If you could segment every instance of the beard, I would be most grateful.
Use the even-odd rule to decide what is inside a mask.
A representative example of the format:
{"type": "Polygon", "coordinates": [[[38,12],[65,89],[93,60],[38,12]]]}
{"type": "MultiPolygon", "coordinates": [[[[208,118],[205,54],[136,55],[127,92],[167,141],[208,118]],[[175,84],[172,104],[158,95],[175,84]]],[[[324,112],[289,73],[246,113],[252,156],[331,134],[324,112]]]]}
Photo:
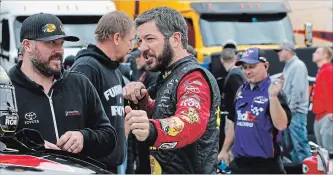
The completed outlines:
{"type": "Polygon", "coordinates": [[[161,55],[157,56],[155,54],[151,53],[149,53],[149,51],[144,52],[143,55],[144,58],[147,59],[150,57],[154,57],[156,60],[156,66],[154,67],[148,64],[146,66],[149,71],[156,72],[161,71],[165,71],[171,62],[174,56],[174,52],[171,47],[169,40],[165,39],[163,50],[161,55]]]}
{"type": "Polygon", "coordinates": [[[62,65],[63,59],[63,55],[59,53],[53,54],[46,59],[44,58],[43,57],[41,53],[38,49],[35,49],[31,56],[30,57],[30,61],[36,71],[37,71],[41,74],[47,77],[56,76],[60,75],[61,71],[61,63],[62,65]],[[55,68],[51,68],[50,64],[52,60],[60,60],[60,63],[59,67],[55,68]]]}

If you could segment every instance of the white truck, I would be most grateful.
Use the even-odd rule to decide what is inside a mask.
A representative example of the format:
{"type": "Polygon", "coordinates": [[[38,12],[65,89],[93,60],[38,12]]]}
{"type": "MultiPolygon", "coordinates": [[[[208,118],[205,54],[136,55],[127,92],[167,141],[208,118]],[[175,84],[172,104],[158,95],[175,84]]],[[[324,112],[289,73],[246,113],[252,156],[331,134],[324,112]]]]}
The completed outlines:
{"type": "Polygon", "coordinates": [[[64,47],[64,59],[69,55],[76,55],[77,51],[78,51],[89,43],[95,43],[94,36],[94,32],[97,24],[102,15],[108,12],[116,10],[115,4],[111,1],[69,1],[55,1],[51,0],[39,1],[28,1],[24,0],[20,1],[12,0],[0,0],[0,64],[7,72],[18,60],[19,49],[21,45],[20,40],[20,31],[22,23],[28,16],[41,12],[46,13],[50,13],[58,16],[63,23],[66,35],[73,35],[80,38],[80,42],[65,42],[64,47]]]}

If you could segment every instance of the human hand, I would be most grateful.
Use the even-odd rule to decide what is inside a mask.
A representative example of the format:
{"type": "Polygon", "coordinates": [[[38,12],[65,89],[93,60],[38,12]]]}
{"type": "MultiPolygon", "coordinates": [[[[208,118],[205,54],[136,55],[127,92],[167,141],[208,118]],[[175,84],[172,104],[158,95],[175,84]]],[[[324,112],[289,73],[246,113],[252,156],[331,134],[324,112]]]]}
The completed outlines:
{"type": "Polygon", "coordinates": [[[129,100],[133,102],[134,104],[138,104],[138,101],[144,98],[148,93],[147,89],[146,88],[143,83],[139,82],[129,82],[123,89],[123,94],[124,98],[129,100]]]}
{"type": "Polygon", "coordinates": [[[128,135],[130,131],[134,134],[139,141],[144,141],[148,138],[149,134],[149,120],[146,112],[141,110],[132,110],[131,107],[127,106],[125,108],[126,115],[125,120],[125,134],[127,134],[128,135]]]}
{"type": "Polygon", "coordinates": [[[83,147],[83,141],[84,141],[82,133],[78,131],[69,131],[60,137],[60,138],[57,142],[57,146],[62,149],[61,150],[70,152],[74,153],[78,153],[82,151],[83,147]]]}
{"type": "Polygon", "coordinates": [[[218,160],[222,160],[223,161],[229,166],[230,160],[230,154],[227,152],[223,150],[219,153],[218,158],[218,160]]]}
{"type": "Polygon", "coordinates": [[[49,142],[45,140],[43,141],[45,142],[44,145],[45,149],[62,150],[54,144],[49,142]]]}
{"type": "Polygon", "coordinates": [[[279,93],[283,87],[284,81],[284,77],[283,74],[280,78],[271,83],[268,90],[269,96],[270,97],[277,97],[279,93]]]}

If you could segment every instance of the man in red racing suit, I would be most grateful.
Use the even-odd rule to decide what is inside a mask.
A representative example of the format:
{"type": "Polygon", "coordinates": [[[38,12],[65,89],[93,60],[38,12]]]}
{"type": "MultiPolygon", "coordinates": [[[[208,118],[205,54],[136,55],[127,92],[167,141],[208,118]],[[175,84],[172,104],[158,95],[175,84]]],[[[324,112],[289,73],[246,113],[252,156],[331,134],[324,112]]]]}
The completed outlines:
{"type": "Polygon", "coordinates": [[[151,169],[153,174],[185,173],[198,174],[209,174],[216,173],[217,163],[219,132],[219,113],[220,95],[217,84],[213,76],[196,62],[194,57],[189,55],[186,50],[187,40],[187,25],[180,13],[172,9],[164,7],[152,9],[144,13],[136,19],[136,23],[140,44],[140,49],[144,57],[150,71],[162,71],[159,76],[155,85],[147,90],[142,83],[136,82],[127,84],[123,89],[124,97],[133,103],[138,105],[141,110],[132,110],[128,105],[125,109],[126,114],[125,123],[125,130],[134,134],[137,139],[151,145],[150,150],[150,159],[151,169]]]}

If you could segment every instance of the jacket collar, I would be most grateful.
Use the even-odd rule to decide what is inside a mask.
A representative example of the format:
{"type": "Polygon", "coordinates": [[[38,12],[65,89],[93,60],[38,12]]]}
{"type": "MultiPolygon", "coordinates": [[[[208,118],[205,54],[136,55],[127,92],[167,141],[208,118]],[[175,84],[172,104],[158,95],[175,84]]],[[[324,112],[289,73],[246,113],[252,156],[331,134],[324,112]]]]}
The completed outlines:
{"type": "MultiPolygon", "coordinates": [[[[14,67],[10,70],[9,75],[13,83],[19,84],[19,85],[28,89],[30,89],[36,92],[42,93],[44,92],[40,90],[44,88],[42,86],[33,81],[21,71],[22,61],[21,59],[14,67]]],[[[67,72],[63,67],[60,74],[54,77],[54,80],[52,88],[55,84],[56,83],[61,81],[66,77],[67,73],[65,72],[67,72]]]]}
{"type": "MultiPolygon", "coordinates": [[[[253,90],[257,90],[262,91],[268,86],[270,85],[271,81],[270,77],[268,74],[267,77],[265,79],[260,82],[256,84],[255,85],[253,89],[253,90]]],[[[247,82],[246,83],[245,85],[246,89],[252,90],[251,89],[251,84],[247,82]]]]}
{"type": "Polygon", "coordinates": [[[164,79],[168,77],[171,73],[171,72],[184,63],[191,61],[197,61],[194,59],[196,58],[191,55],[190,55],[188,56],[187,56],[177,61],[168,67],[166,70],[161,72],[162,78],[164,79]]]}

